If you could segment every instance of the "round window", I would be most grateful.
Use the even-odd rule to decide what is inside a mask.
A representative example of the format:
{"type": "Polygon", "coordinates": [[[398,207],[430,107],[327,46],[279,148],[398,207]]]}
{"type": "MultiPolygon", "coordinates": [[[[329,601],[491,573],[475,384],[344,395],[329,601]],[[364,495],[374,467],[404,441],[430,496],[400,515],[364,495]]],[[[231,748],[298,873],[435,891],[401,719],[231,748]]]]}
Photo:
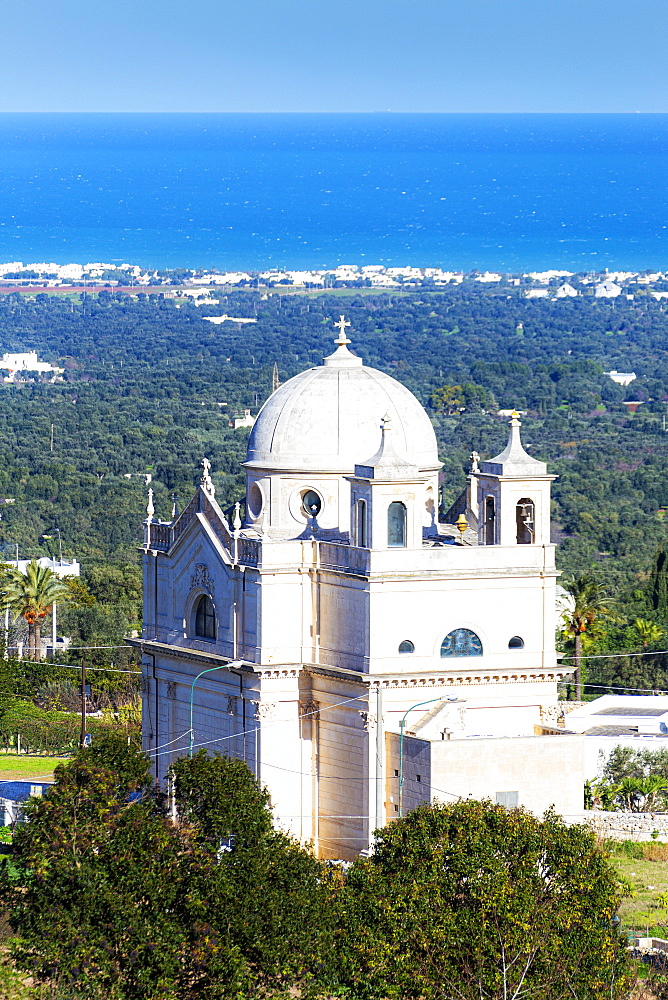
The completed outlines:
{"type": "Polygon", "coordinates": [[[302,505],[304,510],[309,517],[315,517],[320,513],[322,506],[322,500],[318,493],[313,490],[306,490],[302,496],[302,505]]]}
{"type": "Polygon", "coordinates": [[[398,648],[399,653],[404,654],[413,653],[415,648],[413,642],[409,640],[403,640],[400,644],[398,648]]]}
{"type": "Polygon", "coordinates": [[[260,514],[263,506],[263,495],[261,489],[257,483],[252,483],[249,490],[248,497],[248,504],[250,513],[253,518],[257,518],[260,514]]]}
{"type": "Polygon", "coordinates": [[[520,636],[515,636],[510,639],[508,645],[508,649],[520,649],[524,648],[524,641],[520,636]]]}

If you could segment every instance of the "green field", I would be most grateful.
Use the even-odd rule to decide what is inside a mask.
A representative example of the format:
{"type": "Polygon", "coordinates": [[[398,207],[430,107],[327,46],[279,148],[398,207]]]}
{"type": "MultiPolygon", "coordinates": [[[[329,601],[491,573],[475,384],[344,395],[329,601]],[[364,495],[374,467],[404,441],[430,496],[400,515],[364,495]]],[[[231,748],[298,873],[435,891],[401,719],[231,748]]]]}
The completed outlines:
{"type": "Polygon", "coordinates": [[[35,779],[52,780],[54,768],[68,758],[49,757],[26,755],[0,754],[0,780],[30,780],[35,779]]]}
{"type": "Polygon", "coordinates": [[[668,908],[658,898],[668,892],[668,844],[660,843],[635,844],[630,842],[616,848],[610,859],[617,872],[629,884],[631,895],[622,902],[619,912],[623,929],[641,936],[653,935],[668,938],[668,908]],[[622,851],[628,851],[628,856],[623,856],[622,851]],[[633,853],[646,856],[633,857],[633,853]]]}

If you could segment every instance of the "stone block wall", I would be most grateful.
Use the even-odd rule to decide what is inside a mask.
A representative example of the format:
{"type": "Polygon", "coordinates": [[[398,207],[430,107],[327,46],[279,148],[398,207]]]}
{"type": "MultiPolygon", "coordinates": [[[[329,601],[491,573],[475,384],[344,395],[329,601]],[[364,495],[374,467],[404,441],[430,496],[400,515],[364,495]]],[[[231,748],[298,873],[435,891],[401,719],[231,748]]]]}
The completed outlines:
{"type": "Polygon", "coordinates": [[[612,812],[597,810],[589,810],[582,813],[583,820],[590,825],[596,834],[601,837],[617,840],[651,841],[655,839],[662,841],[668,841],[668,813],[652,813],[612,812]],[[658,836],[651,836],[656,832],[658,836]]]}

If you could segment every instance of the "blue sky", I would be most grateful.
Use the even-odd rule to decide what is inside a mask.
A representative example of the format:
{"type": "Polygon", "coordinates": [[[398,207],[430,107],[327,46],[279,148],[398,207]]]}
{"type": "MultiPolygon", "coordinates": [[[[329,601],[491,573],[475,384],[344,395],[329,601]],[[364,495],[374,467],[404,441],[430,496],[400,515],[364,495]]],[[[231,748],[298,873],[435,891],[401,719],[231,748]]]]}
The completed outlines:
{"type": "Polygon", "coordinates": [[[60,0],[0,0],[3,41],[0,68],[0,111],[231,111],[668,112],[668,4],[663,0],[353,0],[144,0],[60,0]]]}

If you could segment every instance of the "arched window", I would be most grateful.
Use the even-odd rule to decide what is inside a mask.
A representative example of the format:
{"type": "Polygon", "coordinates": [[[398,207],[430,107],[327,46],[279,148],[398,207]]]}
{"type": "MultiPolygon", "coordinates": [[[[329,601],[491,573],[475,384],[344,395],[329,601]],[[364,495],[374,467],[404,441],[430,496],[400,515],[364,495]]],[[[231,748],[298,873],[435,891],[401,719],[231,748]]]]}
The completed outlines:
{"type": "Polygon", "coordinates": [[[216,640],[216,625],[215,610],[212,601],[207,595],[203,595],[198,600],[195,611],[195,636],[211,640],[216,640]]]}
{"type": "Polygon", "coordinates": [[[403,503],[397,501],[390,503],[388,509],[388,547],[406,547],[406,541],[407,510],[403,503]]]}
{"type": "Polygon", "coordinates": [[[413,653],[415,648],[413,642],[409,640],[404,640],[399,644],[398,651],[401,654],[406,654],[413,653]]]}
{"type": "Polygon", "coordinates": [[[483,652],[482,644],[478,636],[470,630],[461,628],[452,631],[445,637],[441,646],[441,657],[450,657],[481,656],[483,652]]]}
{"type": "Polygon", "coordinates": [[[524,640],[518,636],[514,636],[509,640],[508,647],[510,649],[520,649],[524,648],[524,640]]]}
{"type": "Polygon", "coordinates": [[[533,501],[524,497],[518,503],[516,509],[517,544],[530,544],[534,542],[535,530],[535,510],[533,501]]]}
{"type": "Polygon", "coordinates": [[[367,524],[366,501],[362,499],[358,499],[356,507],[356,544],[360,547],[367,547],[367,524]]]}
{"type": "Polygon", "coordinates": [[[484,519],[484,545],[495,545],[495,502],[494,497],[489,496],[485,498],[484,519]]]}

